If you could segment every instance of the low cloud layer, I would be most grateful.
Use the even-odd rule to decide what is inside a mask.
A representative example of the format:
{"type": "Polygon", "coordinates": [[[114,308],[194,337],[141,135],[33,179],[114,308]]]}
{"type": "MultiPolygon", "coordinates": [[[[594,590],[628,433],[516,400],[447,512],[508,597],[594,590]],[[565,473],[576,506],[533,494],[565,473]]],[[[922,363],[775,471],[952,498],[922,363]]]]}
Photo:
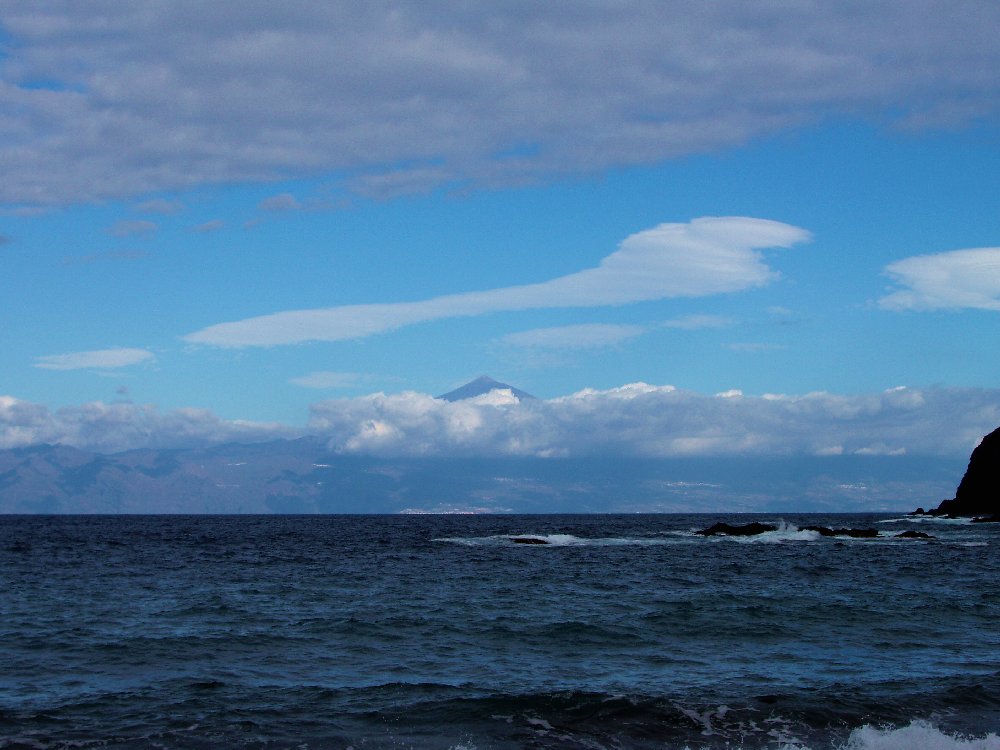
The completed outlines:
{"type": "Polygon", "coordinates": [[[973,309],[1000,311],[1000,247],[986,247],[910,257],[893,263],[886,268],[886,272],[902,288],[882,298],[879,304],[884,308],[894,310],[973,309]]]}
{"type": "Polygon", "coordinates": [[[916,4],[885,0],[862,3],[626,2],[581,4],[420,2],[352,4],[302,3],[280,8],[262,0],[233,3],[164,2],[120,3],[82,0],[69,3],[7,3],[1,11],[0,99],[6,116],[0,119],[0,204],[28,206],[87,202],[218,184],[334,173],[351,174],[350,186],[359,193],[388,196],[449,184],[496,185],[636,164],[739,145],[753,138],[831,117],[853,116],[917,127],[952,126],[996,117],[1000,101],[1000,6],[988,0],[924,0],[916,4]]]}
{"type": "Polygon", "coordinates": [[[23,401],[7,396],[0,396],[0,449],[13,448],[46,443],[64,445],[102,452],[117,452],[137,448],[169,448],[192,447],[237,441],[252,442],[278,438],[296,437],[301,432],[287,426],[222,419],[207,410],[185,409],[163,412],[151,405],[96,402],[50,411],[46,406],[23,401]]]}
{"type": "Polygon", "coordinates": [[[777,277],[758,250],[795,245],[811,238],[806,230],[779,222],[745,217],[704,217],[685,224],[669,223],[628,236],[615,252],[603,259],[599,266],[541,283],[444,296],[417,302],[356,305],[283,312],[210,326],[183,337],[187,342],[227,347],[266,346],[359,338],[433,320],[530,309],[609,306],[675,297],[696,297],[744,290],[765,284],[777,277]]]}
{"type": "Polygon", "coordinates": [[[328,401],[313,405],[309,431],[329,436],[331,451],[381,455],[641,456],[660,457],[747,455],[753,456],[836,455],[967,455],[983,435],[1000,425],[1000,390],[898,388],[878,394],[851,396],[817,393],[800,396],[745,396],[736,390],[710,396],[639,383],[605,391],[590,390],[550,401],[523,401],[485,397],[450,403],[419,393],[375,394],[361,398],[328,401]]]}
{"type": "Polygon", "coordinates": [[[828,394],[746,396],[738,391],[707,395],[639,383],[602,391],[588,390],[557,399],[519,401],[508,391],[495,391],[474,399],[450,402],[414,392],[322,401],[313,405],[307,428],[222,419],[206,410],[186,409],[162,412],[150,405],[96,402],[52,411],[43,406],[0,395],[0,449],[50,442],[105,452],[145,447],[167,448],[199,446],[234,441],[250,442],[312,434],[326,438],[331,452],[383,456],[520,456],[531,457],[642,456],[646,457],[908,455],[967,456],[980,438],[1000,425],[1000,390],[940,388],[930,389],[897,388],[882,393],[850,396],[828,394]]]}

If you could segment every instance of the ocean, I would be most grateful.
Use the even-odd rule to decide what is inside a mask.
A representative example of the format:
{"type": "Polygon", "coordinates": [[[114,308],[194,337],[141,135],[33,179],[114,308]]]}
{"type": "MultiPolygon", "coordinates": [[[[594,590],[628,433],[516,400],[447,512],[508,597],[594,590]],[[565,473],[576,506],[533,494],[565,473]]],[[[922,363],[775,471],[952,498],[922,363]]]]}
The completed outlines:
{"type": "Polygon", "coordinates": [[[1000,749],[1000,525],[873,515],[710,515],[108,516],[0,516],[0,748],[720,748],[850,748],[854,750],[1000,749]],[[742,522],[773,521],[779,530],[748,538],[704,537],[693,532],[717,521],[742,522]],[[879,529],[877,539],[824,538],[805,525],[879,529]],[[932,541],[897,538],[906,528],[928,532],[932,541]]]}

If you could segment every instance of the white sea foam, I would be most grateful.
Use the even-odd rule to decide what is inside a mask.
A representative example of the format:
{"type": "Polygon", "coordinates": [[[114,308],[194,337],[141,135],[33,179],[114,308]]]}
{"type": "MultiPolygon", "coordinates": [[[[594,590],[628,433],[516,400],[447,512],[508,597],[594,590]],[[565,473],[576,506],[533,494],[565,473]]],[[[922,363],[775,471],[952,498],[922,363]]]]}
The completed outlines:
{"type": "Polygon", "coordinates": [[[800,529],[793,524],[780,521],[771,525],[776,525],[778,529],[750,536],[739,536],[719,535],[708,538],[715,540],[724,540],[742,543],[775,543],[801,541],[811,542],[822,538],[818,532],[800,529]]]}
{"type": "Polygon", "coordinates": [[[878,728],[867,725],[853,731],[843,748],[847,750],[1000,750],[1000,737],[993,733],[977,738],[950,735],[942,732],[926,721],[913,721],[909,726],[898,728],[878,728]]]}
{"type": "MultiPolygon", "coordinates": [[[[917,720],[907,726],[899,728],[887,727],[877,728],[869,725],[853,730],[846,742],[835,747],[839,750],[1000,750],[1000,737],[993,733],[978,737],[968,737],[944,733],[928,722],[917,720]]],[[[819,750],[827,745],[812,747],[797,741],[793,738],[778,739],[777,750],[819,750]]],[[[698,750],[698,745],[686,745],[684,750],[698,750]]],[[[742,750],[737,745],[732,750],[742,750]]]]}
{"type": "Polygon", "coordinates": [[[436,538],[431,541],[451,543],[468,546],[504,546],[513,545],[529,547],[538,546],[564,547],[569,546],[625,546],[632,545],[643,546],[662,545],[676,543],[676,541],[659,537],[604,537],[596,538],[580,537],[568,534],[545,534],[522,533],[518,534],[496,535],[484,537],[454,537],[436,538]]]}
{"type": "Polygon", "coordinates": [[[949,518],[934,516],[922,515],[924,516],[906,516],[898,518],[884,519],[875,522],[880,524],[904,522],[909,523],[928,523],[958,525],[968,525],[972,523],[972,518],[949,518]]]}

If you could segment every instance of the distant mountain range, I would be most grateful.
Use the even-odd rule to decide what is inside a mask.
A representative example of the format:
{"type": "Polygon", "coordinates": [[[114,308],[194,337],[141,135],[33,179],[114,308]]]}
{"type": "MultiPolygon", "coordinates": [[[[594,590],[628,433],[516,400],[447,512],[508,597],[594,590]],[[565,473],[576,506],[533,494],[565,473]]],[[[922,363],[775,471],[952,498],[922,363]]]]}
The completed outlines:
{"type": "MultiPolygon", "coordinates": [[[[901,510],[934,503],[952,494],[965,461],[923,457],[832,456],[828,457],[646,459],[599,455],[573,458],[382,458],[334,453],[321,436],[248,444],[230,443],[207,448],[141,449],[107,455],[54,444],[0,450],[0,513],[222,513],[370,513],[479,512],[562,513],[577,512],[740,512],[901,510]]],[[[484,376],[437,398],[455,402],[507,389],[521,401],[535,399],[531,394],[484,376]]]]}
{"type": "Polygon", "coordinates": [[[865,511],[909,509],[951,496],[964,462],[922,457],[883,457],[644,459],[593,456],[577,458],[380,458],[332,454],[321,437],[250,444],[227,444],[209,448],[166,450],[134,450],[108,456],[63,446],[43,445],[0,451],[0,513],[194,513],[627,512],[865,511]]]}

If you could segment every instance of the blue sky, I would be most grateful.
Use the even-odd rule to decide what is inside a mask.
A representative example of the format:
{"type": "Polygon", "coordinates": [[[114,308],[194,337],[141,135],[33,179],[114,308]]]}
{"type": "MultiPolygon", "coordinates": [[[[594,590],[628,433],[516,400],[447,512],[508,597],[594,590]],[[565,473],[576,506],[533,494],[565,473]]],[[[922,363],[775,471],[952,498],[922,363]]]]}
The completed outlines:
{"type": "Polygon", "coordinates": [[[572,453],[564,438],[490,431],[496,403],[413,423],[438,406],[420,401],[486,372],[551,402],[585,391],[595,410],[616,414],[622,385],[646,382],[690,418],[684,429],[631,413],[625,429],[642,436],[623,449],[660,455],[675,452],[965,452],[1000,421],[998,318],[1000,311],[1000,79],[1000,10],[992,3],[872,3],[855,8],[792,3],[747,10],[742,3],[530,6],[506,2],[477,10],[447,3],[310,6],[78,3],[31,6],[0,3],[0,326],[0,447],[52,441],[106,449],[301,433],[339,426],[333,444],[365,450],[572,453]],[[717,394],[726,394],[733,423],[720,435],[717,394]],[[460,422],[468,440],[440,437],[460,422]],[[818,407],[773,410],[778,402],[818,407]],[[817,429],[830,439],[804,440],[817,429]]]}

